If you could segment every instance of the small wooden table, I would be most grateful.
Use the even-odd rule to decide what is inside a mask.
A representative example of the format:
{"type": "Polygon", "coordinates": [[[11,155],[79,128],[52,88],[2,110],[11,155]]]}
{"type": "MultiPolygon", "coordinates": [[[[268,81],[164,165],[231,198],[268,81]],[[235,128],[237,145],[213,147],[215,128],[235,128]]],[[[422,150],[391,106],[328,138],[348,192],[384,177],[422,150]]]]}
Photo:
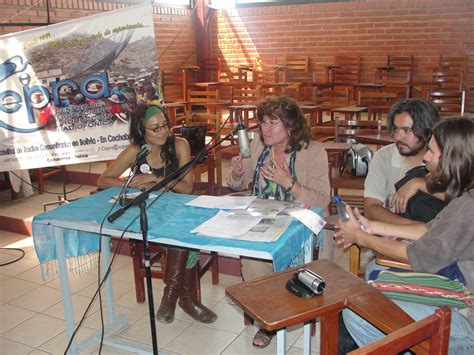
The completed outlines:
{"type": "Polygon", "coordinates": [[[263,82],[258,84],[257,83],[257,87],[263,90],[268,89],[273,89],[274,93],[282,93],[282,90],[287,87],[288,87],[289,83],[283,82],[263,82]]]}
{"type": "MultiPolygon", "coordinates": [[[[339,313],[346,307],[351,309],[385,332],[389,333],[414,322],[409,316],[387,297],[359,278],[327,260],[318,260],[302,266],[313,271],[325,279],[326,287],[323,294],[309,299],[299,298],[285,289],[286,282],[297,268],[290,269],[238,284],[226,288],[226,295],[236,304],[243,309],[246,315],[258,322],[261,327],[268,331],[277,331],[277,354],[286,354],[286,335],[285,328],[303,323],[309,322],[319,317],[321,324],[321,354],[337,354],[338,346],[338,327],[339,313]]],[[[311,337],[309,324],[305,324],[303,354],[311,354],[311,337]]]]}
{"type": "Polygon", "coordinates": [[[219,86],[220,84],[220,82],[196,82],[191,85],[193,86],[199,87],[201,88],[205,88],[206,90],[210,90],[211,88],[215,88],[219,86]]]}
{"type": "Polygon", "coordinates": [[[345,119],[347,119],[351,120],[353,116],[353,115],[357,115],[357,119],[360,119],[360,114],[368,111],[368,107],[350,106],[345,106],[347,107],[342,107],[336,108],[331,110],[331,117],[332,117],[334,113],[341,113],[345,115],[345,119]]]}
{"type": "Polygon", "coordinates": [[[352,143],[348,142],[340,142],[329,141],[325,142],[321,142],[321,143],[328,154],[333,153],[342,153],[352,147],[352,143]]]}
{"type": "Polygon", "coordinates": [[[332,167],[331,176],[331,186],[334,190],[334,194],[338,194],[338,188],[345,189],[350,189],[363,190],[364,188],[365,176],[354,176],[350,171],[344,170],[341,174],[339,171],[339,167],[332,167]]]}
{"type": "Polygon", "coordinates": [[[335,68],[336,69],[338,69],[342,67],[339,65],[333,64],[329,64],[331,65],[325,65],[321,66],[325,69],[325,73],[326,81],[330,81],[330,80],[333,76],[335,68]]]}
{"type": "Polygon", "coordinates": [[[182,109],[184,111],[186,104],[185,102],[169,102],[162,105],[171,121],[172,125],[172,126],[176,126],[178,124],[177,119],[177,111],[178,109],[182,109]]]}
{"type": "Polygon", "coordinates": [[[376,135],[355,135],[354,137],[358,142],[363,143],[382,145],[386,145],[391,144],[395,142],[394,138],[388,135],[374,134],[376,135]]]}

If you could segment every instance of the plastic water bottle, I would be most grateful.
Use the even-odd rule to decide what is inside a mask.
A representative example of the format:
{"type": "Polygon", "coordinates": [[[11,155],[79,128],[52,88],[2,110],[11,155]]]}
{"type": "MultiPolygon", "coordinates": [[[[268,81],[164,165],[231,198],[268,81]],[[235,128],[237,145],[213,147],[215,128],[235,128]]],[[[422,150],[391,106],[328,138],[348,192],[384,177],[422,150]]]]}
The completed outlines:
{"type": "MultiPolygon", "coordinates": [[[[339,195],[337,195],[333,197],[332,201],[336,207],[339,217],[342,221],[346,221],[349,220],[349,215],[346,208],[346,204],[341,198],[339,195]]],[[[366,233],[366,229],[364,225],[359,221],[358,220],[360,228],[360,229],[366,233]]]]}
{"type": "Polygon", "coordinates": [[[347,204],[343,201],[339,195],[335,195],[332,200],[333,203],[336,207],[339,217],[342,221],[346,221],[349,220],[349,215],[346,209],[347,204]]]}

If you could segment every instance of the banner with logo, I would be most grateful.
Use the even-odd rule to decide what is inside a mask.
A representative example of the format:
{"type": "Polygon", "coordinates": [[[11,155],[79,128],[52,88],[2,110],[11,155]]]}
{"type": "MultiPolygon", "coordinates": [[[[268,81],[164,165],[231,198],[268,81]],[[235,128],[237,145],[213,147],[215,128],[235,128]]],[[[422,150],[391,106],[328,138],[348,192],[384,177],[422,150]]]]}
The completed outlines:
{"type": "Polygon", "coordinates": [[[7,171],[114,159],[129,143],[129,123],[134,107],[148,97],[161,98],[159,70],[157,62],[151,4],[145,4],[0,37],[0,171],[7,171]]]}

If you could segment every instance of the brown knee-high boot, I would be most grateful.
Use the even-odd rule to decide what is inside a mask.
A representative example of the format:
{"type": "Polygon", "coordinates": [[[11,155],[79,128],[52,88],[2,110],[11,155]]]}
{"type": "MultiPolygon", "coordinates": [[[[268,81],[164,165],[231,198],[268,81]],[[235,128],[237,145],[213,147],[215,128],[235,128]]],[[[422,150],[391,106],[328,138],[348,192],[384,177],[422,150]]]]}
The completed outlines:
{"type": "Polygon", "coordinates": [[[199,302],[196,298],[195,291],[196,273],[194,268],[184,270],[183,284],[180,289],[179,298],[178,302],[181,308],[188,314],[196,320],[205,323],[212,323],[217,319],[217,315],[212,311],[199,302]]]}
{"type": "Polygon", "coordinates": [[[165,287],[159,310],[157,311],[156,318],[159,321],[163,323],[171,323],[174,319],[176,305],[179,295],[179,290],[181,289],[183,280],[184,272],[189,251],[185,249],[168,248],[166,258],[165,274],[164,279],[165,287]]]}

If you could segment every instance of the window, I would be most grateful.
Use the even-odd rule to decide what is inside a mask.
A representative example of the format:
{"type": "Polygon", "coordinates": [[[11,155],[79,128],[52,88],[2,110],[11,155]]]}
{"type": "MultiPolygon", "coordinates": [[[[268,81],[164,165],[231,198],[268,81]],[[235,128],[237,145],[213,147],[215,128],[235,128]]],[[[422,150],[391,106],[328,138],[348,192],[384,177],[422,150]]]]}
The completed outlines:
{"type": "Polygon", "coordinates": [[[181,7],[190,6],[191,4],[191,0],[153,0],[153,2],[157,5],[161,5],[173,7],[181,7]]]}
{"type": "Polygon", "coordinates": [[[316,3],[339,2],[348,2],[352,0],[210,0],[212,7],[218,9],[233,8],[253,6],[283,5],[301,4],[308,3],[316,3]]]}

